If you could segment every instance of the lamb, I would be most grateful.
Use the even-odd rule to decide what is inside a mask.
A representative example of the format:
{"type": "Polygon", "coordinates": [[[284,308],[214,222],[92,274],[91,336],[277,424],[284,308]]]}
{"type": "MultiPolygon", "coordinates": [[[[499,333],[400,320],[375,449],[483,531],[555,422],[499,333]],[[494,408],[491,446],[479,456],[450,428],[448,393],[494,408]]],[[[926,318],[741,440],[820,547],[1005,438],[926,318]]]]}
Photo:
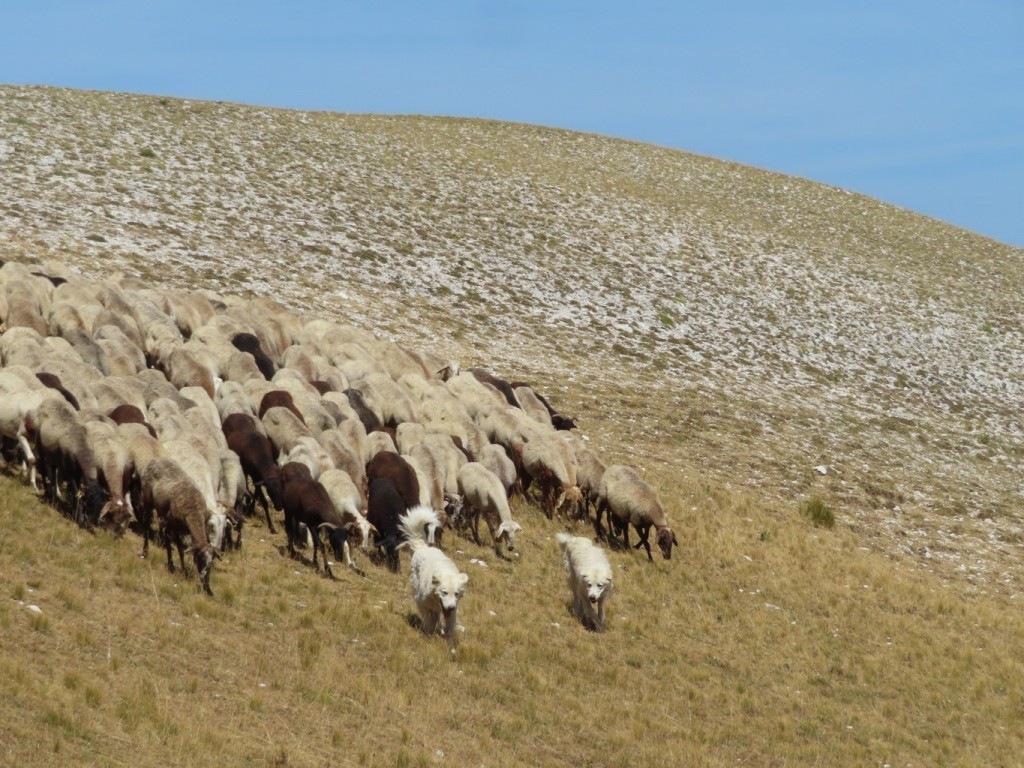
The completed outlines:
{"type": "Polygon", "coordinates": [[[668,524],[663,507],[654,489],[641,478],[633,468],[625,465],[611,465],[606,468],[598,489],[595,528],[598,536],[605,535],[601,526],[601,515],[607,510],[610,537],[615,532],[622,532],[624,547],[629,548],[628,526],[632,524],[640,539],[635,548],[645,547],[649,561],[653,561],[650,545],[648,540],[650,528],[654,527],[657,532],[657,542],[665,559],[670,559],[673,545],[678,545],[677,538],[668,524]]]}
{"type": "Polygon", "coordinates": [[[567,574],[567,582],[573,598],[572,608],[575,615],[585,624],[600,632],[604,632],[606,628],[605,609],[607,600],[611,595],[613,587],[612,569],[605,553],[587,538],[560,532],[556,534],[556,540],[564,552],[564,563],[567,574]]]}
{"type": "Polygon", "coordinates": [[[416,507],[400,518],[398,525],[406,540],[402,546],[411,550],[410,577],[412,596],[422,619],[422,631],[429,637],[434,635],[443,615],[444,619],[444,632],[449,653],[454,654],[456,645],[457,609],[468,582],[468,575],[459,571],[454,562],[440,550],[429,545],[427,539],[431,527],[438,524],[435,512],[428,507],[416,507]]]}
{"type": "Polygon", "coordinates": [[[515,552],[515,534],[522,529],[518,523],[513,520],[504,487],[499,479],[479,462],[470,462],[463,466],[458,472],[458,484],[463,500],[463,514],[468,518],[475,542],[481,544],[478,532],[479,517],[482,513],[491,533],[496,555],[501,556],[501,544],[503,540],[509,552],[515,552]]]}
{"type": "Polygon", "coordinates": [[[195,566],[204,590],[209,596],[213,596],[209,581],[212,562],[220,557],[219,551],[209,543],[207,536],[208,509],[202,494],[191,481],[186,473],[174,460],[167,458],[155,458],[147,465],[142,477],[142,497],[140,501],[140,521],[143,525],[144,537],[143,557],[147,557],[150,529],[153,512],[157,514],[159,531],[166,547],[168,571],[175,572],[171,549],[172,543],[177,546],[182,569],[184,572],[184,536],[190,536],[195,566]]]}
{"type": "Polygon", "coordinates": [[[330,578],[335,578],[324,545],[320,539],[320,532],[325,529],[336,560],[344,560],[344,549],[347,545],[348,531],[356,525],[345,522],[322,484],[312,478],[304,465],[289,461],[281,470],[286,531],[290,556],[296,557],[295,543],[299,537],[299,524],[305,525],[313,541],[313,567],[317,570],[317,552],[323,549],[325,574],[330,578]]]}

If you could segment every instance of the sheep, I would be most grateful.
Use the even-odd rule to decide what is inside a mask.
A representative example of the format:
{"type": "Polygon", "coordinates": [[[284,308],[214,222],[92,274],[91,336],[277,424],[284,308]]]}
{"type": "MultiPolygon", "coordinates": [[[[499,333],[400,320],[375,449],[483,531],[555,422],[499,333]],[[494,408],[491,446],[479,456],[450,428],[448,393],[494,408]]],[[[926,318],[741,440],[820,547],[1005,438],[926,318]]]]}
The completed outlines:
{"type": "Polygon", "coordinates": [[[30,439],[34,437],[35,427],[35,411],[42,401],[49,398],[61,398],[56,392],[48,389],[30,390],[24,385],[25,389],[3,392],[0,396],[0,435],[17,443],[22,453],[22,473],[28,480],[34,490],[39,491],[36,479],[36,458],[31,447],[30,439]]]}
{"type": "Polygon", "coordinates": [[[109,515],[117,533],[122,533],[129,522],[136,520],[131,501],[131,478],[133,466],[129,449],[123,444],[114,422],[106,418],[102,420],[92,420],[85,423],[87,438],[95,458],[97,469],[97,478],[107,491],[108,499],[98,514],[98,520],[102,521],[109,515]]]}
{"type": "MultiPolygon", "coordinates": [[[[575,474],[566,464],[561,451],[560,438],[546,439],[532,439],[521,448],[521,461],[529,480],[536,482],[541,491],[543,508],[548,518],[553,519],[555,512],[567,506],[569,510],[577,510],[582,496],[575,482],[575,474]]],[[[529,487],[524,481],[524,491],[529,487]]]]}
{"type": "Polygon", "coordinates": [[[371,431],[367,435],[367,463],[379,454],[384,453],[398,453],[394,440],[388,432],[381,429],[371,431]]]}
{"type": "Polygon", "coordinates": [[[372,373],[354,385],[370,403],[385,425],[394,426],[404,422],[415,422],[419,420],[415,407],[405,391],[387,373],[372,373]]]}
{"type": "Polygon", "coordinates": [[[592,450],[584,448],[576,451],[577,471],[577,480],[582,496],[582,517],[589,519],[590,505],[595,502],[600,483],[605,471],[605,466],[592,450]]]}
{"type": "Polygon", "coordinates": [[[62,473],[67,483],[72,516],[79,525],[91,524],[98,521],[100,511],[106,499],[99,482],[96,462],[84,425],[78,420],[76,411],[63,398],[47,398],[36,407],[32,427],[36,435],[37,456],[44,478],[48,481],[48,492],[52,502],[60,498],[59,485],[62,473]]]}
{"type": "Polygon", "coordinates": [[[217,489],[218,501],[227,512],[228,527],[225,533],[225,545],[229,548],[242,549],[242,530],[244,523],[243,512],[248,491],[247,480],[238,455],[226,448],[219,452],[220,468],[220,482],[217,489]]]}
{"type": "Polygon", "coordinates": [[[94,340],[103,351],[107,366],[107,375],[135,375],[138,371],[146,369],[146,362],[144,354],[140,346],[127,335],[119,326],[112,324],[98,326],[93,335],[94,340]]]}
{"type": "Polygon", "coordinates": [[[77,398],[66,388],[62,384],[59,377],[53,374],[44,372],[38,372],[35,375],[37,381],[44,386],[56,391],[76,410],[81,410],[80,404],[77,398]]]}
{"type": "Polygon", "coordinates": [[[210,543],[220,551],[228,525],[228,517],[226,511],[220,504],[217,490],[220,484],[221,467],[219,450],[206,445],[198,436],[194,435],[162,442],[166,455],[180,465],[203,495],[208,509],[207,524],[210,543]]]}
{"type": "Polygon", "coordinates": [[[419,504],[419,483],[415,472],[406,459],[393,452],[381,452],[371,458],[367,465],[366,472],[368,483],[372,486],[375,479],[385,477],[393,481],[405,504],[407,509],[419,504]]]}
{"type": "Polygon", "coordinates": [[[295,413],[286,407],[276,406],[269,408],[261,418],[268,437],[274,449],[275,460],[280,454],[290,452],[298,442],[301,437],[313,437],[312,433],[295,413]]]}
{"type": "Polygon", "coordinates": [[[452,377],[445,382],[445,386],[449,392],[455,396],[468,413],[471,418],[476,418],[477,414],[496,404],[506,404],[505,398],[494,389],[489,389],[471,373],[465,372],[452,377]]]}
{"type": "Polygon", "coordinates": [[[263,506],[269,533],[276,533],[270,514],[269,508],[272,504],[275,510],[281,510],[283,506],[282,488],[278,468],[274,461],[272,445],[267,437],[257,429],[258,420],[253,417],[242,414],[233,414],[224,419],[222,429],[229,449],[237,454],[247,480],[252,480],[254,489],[252,499],[248,508],[250,513],[257,501],[263,506]]]}
{"type": "MultiPolygon", "coordinates": [[[[360,511],[361,493],[349,475],[341,469],[330,469],[321,474],[320,482],[330,497],[337,511],[346,524],[355,524],[349,529],[351,534],[358,535],[359,539],[358,546],[364,553],[368,553],[370,545],[377,533],[376,529],[370,524],[365,514],[360,511]]],[[[345,562],[350,568],[357,569],[352,559],[347,540],[343,550],[345,562]]]]}
{"type": "Polygon", "coordinates": [[[490,444],[484,450],[479,458],[479,462],[494,474],[499,480],[505,490],[506,498],[510,499],[517,489],[521,489],[514,462],[510,459],[502,445],[490,444]]]}
{"type": "Polygon", "coordinates": [[[458,470],[470,460],[465,452],[457,446],[453,437],[444,432],[428,431],[424,438],[424,445],[430,446],[436,450],[444,465],[444,494],[449,495],[458,494],[457,479],[458,470]]]}
{"type": "Polygon", "coordinates": [[[533,389],[527,386],[519,386],[514,388],[514,393],[523,411],[531,418],[541,424],[549,428],[554,428],[552,418],[550,413],[533,390],[533,389]]]}
{"type": "Polygon", "coordinates": [[[408,454],[413,446],[422,443],[426,435],[426,427],[421,423],[410,421],[406,421],[397,425],[395,443],[400,454],[408,454]]]}
{"type": "Polygon", "coordinates": [[[131,468],[130,482],[130,496],[138,502],[141,497],[141,477],[146,467],[153,459],[167,457],[163,446],[147,426],[131,422],[119,423],[116,428],[120,441],[128,451],[131,468]]]}
{"type": "Polygon", "coordinates": [[[265,435],[265,430],[250,402],[247,394],[242,384],[236,381],[227,380],[220,386],[214,399],[222,424],[227,417],[233,414],[240,413],[255,417],[260,431],[265,435]]]}
{"type": "Polygon", "coordinates": [[[409,509],[393,481],[386,477],[379,477],[369,483],[367,519],[377,532],[374,546],[385,550],[387,564],[391,571],[398,572],[399,568],[398,550],[400,533],[398,526],[399,518],[409,509]]]}
{"type": "Polygon", "coordinates": [[[183,346],[177,346],[167,350],[163,350],[156,362],[167,378],[178,389],[189,386],[198,386],[203,388],[211,398],[215,395],[215,380],[218,374],[211,360],[203,358],[195,348],[187,348],[183,346]]]}
{"type": "Polygon", "coordinates": [[[222,365],[222,379],[237,382],[255,381],[266,382],[263,374],[260,370],[253,356],[248,353],[235,349],[226,356],[222,365]]]}
{"type": "Polygon", "coordinates": [[[173,573],[175,569],[171,551],[172,543],[177,546],[181,567],[185,572],[184,553],[184,536],[190,536],[194,563],[205,593],[211,597],[210,576],[213,561],[220,557],[220,553],[207,539],[208,510],[202,494],[191,481],[185,471],[174,460],[167,458],[156,458],[148,464],[142,476],[142,497],[140,501],[140,515],[144,533],[143,558],[147,557],[152,517],[154,511],[158,518],[158,527],[166,549],[168,570],[173,573]]]}
{"type": "Polygon", "coordinates": [[[335,578],[324,545],[320,539],[320,532],[325,529],[336,560],[344,560],[344,549],[347,545],[348,531],[356,525],[345,522],[322,484],[312,478],[304,465],[291,462],[281,468],[286,532],[290,556],[297,557],[295,543],[299,536],[299,524],[305,525],[313,541],[313,567],[317,570],[317,554],[319,550],[324,550],[324,571],[329,578],[335,578]]]}
{"type": "Polygon", "coordinates": [[[235,334],[231,339],[231,343],[240,351],[251,354],[260,372],[268,381],[274,377],[276,371],[274,363],[261,346],[259,339],[253,334],[244,332],[235,334]]]}
{"type": "Polygon", "coordinates": [[[383,426],[383,420],[381,414],[373,409],[358,389],[351,388],[344,391],[351,407],[355,412],[368,433],[383,426]]]}
{"type": "Polygon", "coordinates": [[[316,439],[330,457],[335,468],[344,470],[356,484],[365,500],[366,486],[366,462],[362,459],[363,455],[344,430],[336,428],[319,433],[316,439]]]}
{"type": "Polygon", "coordinates": [[[657,542],[665,559],[671,559],[672,545],[678,545],[676,535],[668,525],[664,509],[654,489],[639,476],[634,468],[624,465],[611,465],[606,468],[598,488],[596,507],[595,531],[599,537],[605,535],[601,526],[602,514],[607,511],[610,538],[617,531],[622,533],[624,547],[629,548],[628,526],[632,524],[640,539],[635,548],[645,547],[649,561],[653,561],[648,539],[650,528],[654,527],[657,532],[657,542]]]}
{"type": "Polygon", "coordinates": [[[479,381],[483,384],[492,386],[497,390],[509,405],[517,409],[521,408],[520,404],[513,389],[508,382],[500,378],[481,368],[475,367],[469,369],[469,372],[479,381]]]}
{"type": "Polygon", "coordinates": [[[324,470],[335,468],[333,460],[328,452],[314,437],[300,437],[290,451],[281,453],[278,458],[278,465],[282,466],[289,462],[298,462],[304,464],[309,469],[313,479],[317,479],[324,470]]]}
{"type": "Polygon", "coordinates": [[[501,556],[501,543],[504,541],[509,552],[515,552],[515,534],[523,528],[513,520],[507,497],[501,482],[497,477],[479,462],[470,462],[463,466],[458,472],[458,485],[463,501],[463,522],[470,525],[474,540],[478,545],[482,544],[478,531],[479,518],[482,514],[491,534],[496,554],[501,556]]]}

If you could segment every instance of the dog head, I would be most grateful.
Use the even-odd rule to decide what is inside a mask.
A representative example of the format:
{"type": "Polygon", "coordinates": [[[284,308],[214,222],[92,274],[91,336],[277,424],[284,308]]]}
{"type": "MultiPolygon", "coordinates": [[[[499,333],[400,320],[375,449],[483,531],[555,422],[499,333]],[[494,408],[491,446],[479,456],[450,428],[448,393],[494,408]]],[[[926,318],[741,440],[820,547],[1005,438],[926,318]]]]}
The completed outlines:
{"type": "Polygon", "coordinates": [[[602,598],[610,594],[612,587],[612,579],[610,575],[605,576],[601,575],[589,576],[585,576],[583,580],[586,587],[587,595],[588,599],[591,604],[597,604],[602,598]]]}
{"type": "Polygon", "coordinates": [[[437,574],[433,575],[432,584],[433,591],[440,602],[442,611],[447,621],[456,609],[459,601],[463,595],[468,581],[468,575],[460,572],[437,574]]]}

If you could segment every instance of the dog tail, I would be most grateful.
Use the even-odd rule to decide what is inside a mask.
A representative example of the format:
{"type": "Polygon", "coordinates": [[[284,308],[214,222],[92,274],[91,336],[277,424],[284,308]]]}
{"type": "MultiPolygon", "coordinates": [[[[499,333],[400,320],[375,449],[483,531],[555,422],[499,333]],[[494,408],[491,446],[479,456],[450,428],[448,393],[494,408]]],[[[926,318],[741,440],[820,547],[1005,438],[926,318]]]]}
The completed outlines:
{"type": "Polygon", "coordinates": [[[440,519],[435,511],[428,506],[418,505],[408,510],[406,514],[400,517],[398,523],[405,540],[403,545],[414,551],[423,546],[430,546],[434,541],[436,533],[441,527],[440,519]]]}
{"type": "Polygon", "coordinates": [[[565,549],[567,545],[574,537],[570,534],[563,532],[559,532],[555,534],[556,540],[561,547],[565,549]]]}

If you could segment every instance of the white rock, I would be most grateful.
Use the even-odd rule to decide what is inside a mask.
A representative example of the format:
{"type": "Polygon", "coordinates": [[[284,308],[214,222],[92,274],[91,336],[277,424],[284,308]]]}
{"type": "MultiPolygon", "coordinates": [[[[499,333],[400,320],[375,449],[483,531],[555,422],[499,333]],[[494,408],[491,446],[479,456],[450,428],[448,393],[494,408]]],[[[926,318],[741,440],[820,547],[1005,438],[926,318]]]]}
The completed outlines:
{"type": "Polygon", "coordinates": [[[819,465],[814,467],[814,471],[821,475],[827,475],[828,470],[827,466],[823,465],[819,465]]]}
{"type": "Polygon", "coordinates": [[[30,612],[38,615],[42,614],[42,610],[36,604],[30,604],[25,607],[30,612]]]}

